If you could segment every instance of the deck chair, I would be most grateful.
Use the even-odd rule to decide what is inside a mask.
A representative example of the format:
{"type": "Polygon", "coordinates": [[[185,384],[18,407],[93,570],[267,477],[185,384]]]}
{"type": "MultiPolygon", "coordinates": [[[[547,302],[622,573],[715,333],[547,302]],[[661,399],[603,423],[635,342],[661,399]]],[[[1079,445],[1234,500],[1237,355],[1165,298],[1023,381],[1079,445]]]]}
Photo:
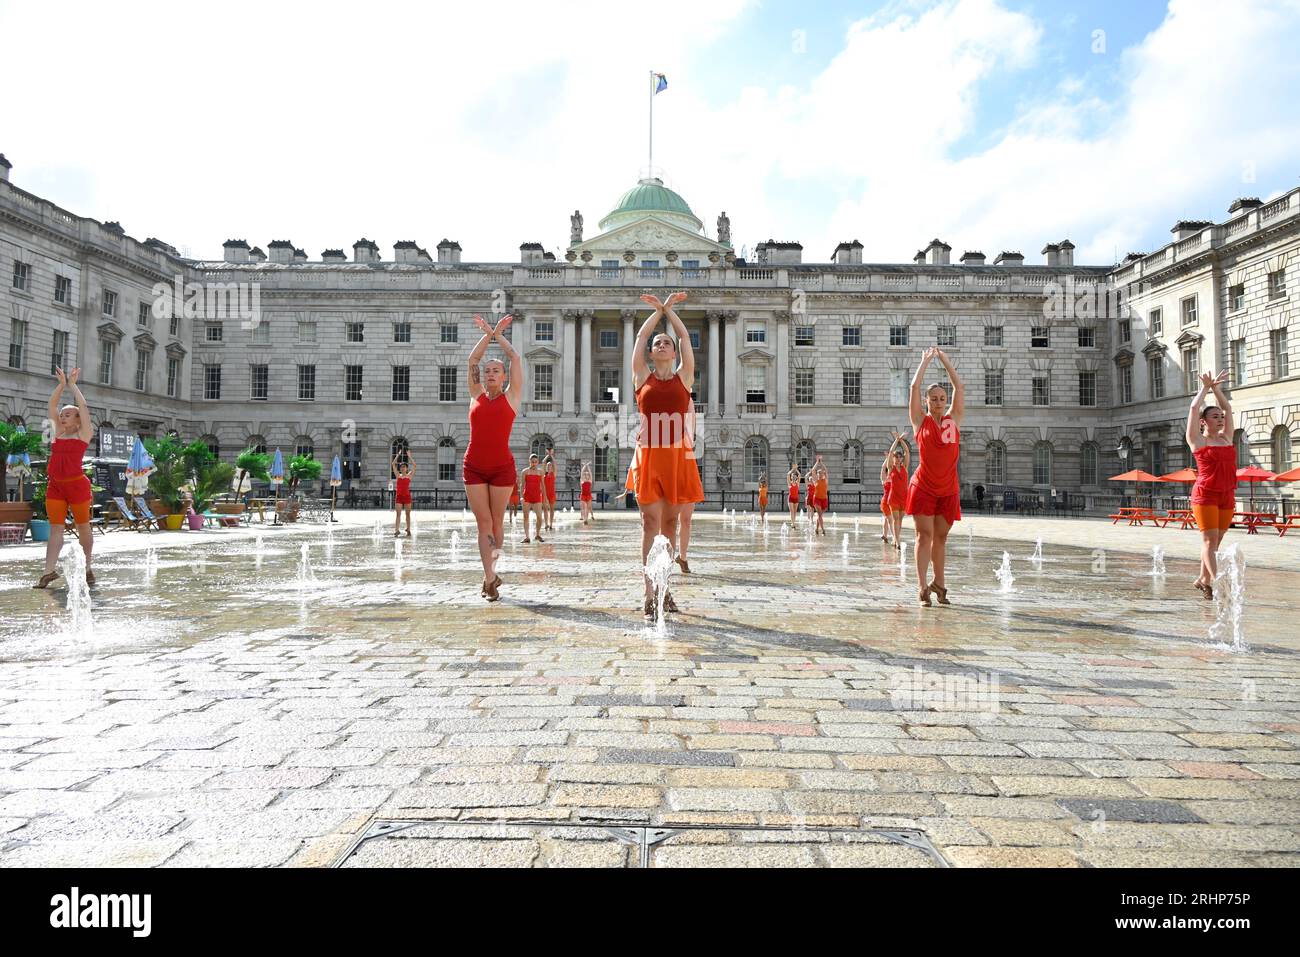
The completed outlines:
{"type": "Polygon", "coordinates": [[[117,511],[117,521],[125,527],[132,530],[141,530],[145,527],[141,518],[134,513],[123,497],[113,497],[113,504],[117,511]]]}
{"type": "Polygon", "coordinates": [[[162,529],[162,519],[153,513],[144,499],[140,496],[134,496],[133,503],[146,529],[151,525],[158,530],[162,529]]]}

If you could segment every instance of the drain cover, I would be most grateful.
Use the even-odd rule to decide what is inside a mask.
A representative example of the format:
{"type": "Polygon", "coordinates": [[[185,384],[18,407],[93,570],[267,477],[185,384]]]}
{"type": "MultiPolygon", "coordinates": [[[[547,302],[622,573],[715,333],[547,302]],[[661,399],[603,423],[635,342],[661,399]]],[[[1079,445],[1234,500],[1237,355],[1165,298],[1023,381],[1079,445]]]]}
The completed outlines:
{"type": "Polygon", "coordinates": [[[332,866],[339,867],[590,867],[619,868],[662,867],[948,867],[947,862],[922,831],[916,829],[735,827],[700,825],[677,827],[628,826],[622,823],[489,821],[468,823],[386,818],[375,820],[332,866]]]}

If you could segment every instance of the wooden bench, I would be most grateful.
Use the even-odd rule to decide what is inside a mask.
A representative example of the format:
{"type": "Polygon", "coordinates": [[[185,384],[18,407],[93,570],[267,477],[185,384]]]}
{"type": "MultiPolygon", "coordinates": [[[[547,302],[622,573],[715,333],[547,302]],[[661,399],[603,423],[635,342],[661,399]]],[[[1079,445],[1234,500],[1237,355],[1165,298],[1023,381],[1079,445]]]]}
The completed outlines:
{"type": "Polygon", "coordinates": [[[1288,530],[1296,528],[1300,528],[1300,514],[1294,514],[1285,517],[1283,521],[1275,521],[1271,523],[1272,527],[1276,528],[1280,537],[1284,537],[1288,530]]]}

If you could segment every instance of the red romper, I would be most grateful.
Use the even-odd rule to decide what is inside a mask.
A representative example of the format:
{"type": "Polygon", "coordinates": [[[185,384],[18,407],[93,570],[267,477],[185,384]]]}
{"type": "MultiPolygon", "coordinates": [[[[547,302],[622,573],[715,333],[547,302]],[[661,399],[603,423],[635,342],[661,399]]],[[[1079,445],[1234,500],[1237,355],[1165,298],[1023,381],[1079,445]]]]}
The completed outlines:
{"type": "Polygon", "coordinates": [[[1218,446],[1205,446],[1193,452],[1197,468],[1197,478],[1191,494],[1191,505],[1211,505],[1221,509],[1231,510],[1235,508],[1235,494],[1237,486],[1236,469],[1236,448],[1232,445],[1218,446]]]}
{"type": "Polygon", "coordinates": [[[495,487],[512,487],[516,482],[515,459],[509,448],[509,437],[516,414],[504,393],[491,400],[484,391],[474,401],[469,410],[470,439],[463,461],[464,485],[486,484],[495,487]]]}
{"type": "Polygon", "coordinates": [[[942,423],[936,422],[933,417],[927,414],[917,435],[919,464],[909,483],[905,512],[910,515],[943,516],[950,525],[960,520],[958,461],[960,453],[960,431],[951,416],[945,416],[942,423]]]}
{"type": "Polygon", "coordinates": [[[525,483],[523,499],[525,503],[534,504],[538,504],[542,502],[541,481],[542,476],[537,474],[529,474],[525,473],[524,478],[525,483]]]}
{"type": "Polygon", "coordinates": [[[68,506],[88,504],[93,500],[91,484],[83,470],[83,457],[89,444],[78,438],[56,437],[53,441],[47,467],[48,482],[46,495],[47,515],[52,521],[63,522],[67,511],[65,506],[59,515],[54,516],[50,508],[50,503],[64,503],[68,506]]]}
{"type": "Polygon", "coordinates": [[[888,475],[888,499],[891,510],[903,510],[906,504],[908,480],[908,473],[904,467],[899,466],[891,469],[888,475]]]}
{"type": "Polygon", "coordinates": [[[556,476],[554,472],[544,474],[544,482],[546,497],[549,503],[553,505],[556,500],[556,476]]]}
{"type": "Polygon", "coordinates": [[[592,483],[589,481],[583,481],[581,484],[581,500],[588,502],[592,501],[592,483]]]}
{"type": "Polygon", "coordinates": [[[395,484],[395,504],[400,505],[411,505],[412,501],[410,488],[412,480],[410,476],[397,476],[395,484]]]}

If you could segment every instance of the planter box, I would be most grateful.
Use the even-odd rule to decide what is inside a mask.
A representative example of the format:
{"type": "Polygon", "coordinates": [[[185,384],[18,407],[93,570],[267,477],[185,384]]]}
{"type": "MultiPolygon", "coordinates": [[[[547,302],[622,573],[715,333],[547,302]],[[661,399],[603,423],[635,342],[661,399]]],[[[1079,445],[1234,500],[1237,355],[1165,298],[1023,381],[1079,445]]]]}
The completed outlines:
{"type": "Polygon", "coordinates": [[[33,518],[30,523],[31,536],[33,541],[48,541],[50,536],[51,527],[48,520],[39,519],[33,518]]]}
{"type": "Polygon", "coordinates": [[[34,512],[31,502],[0,502],[0,524],[26,524],[33,518],[34,512]]]}
{"type": "Polygon", "coordinates": [[[168,530],[180,530],[184,522],[185,516],[178,514],[168,514],[162,517],[165,525],[168,530]]]}

